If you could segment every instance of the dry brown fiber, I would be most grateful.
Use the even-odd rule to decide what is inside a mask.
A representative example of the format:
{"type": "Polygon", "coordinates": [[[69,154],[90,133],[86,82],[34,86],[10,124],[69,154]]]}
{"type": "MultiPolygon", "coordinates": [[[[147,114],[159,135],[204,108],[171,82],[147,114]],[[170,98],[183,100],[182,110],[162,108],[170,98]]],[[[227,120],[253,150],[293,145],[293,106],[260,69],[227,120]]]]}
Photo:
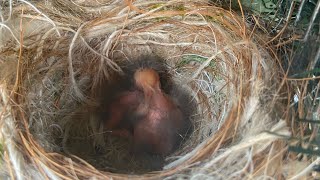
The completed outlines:
{"type": "Polygon", "coordinates": [[[294,161],[284,158],[287,150],[285,141],[275,134],[290,136],[290,130],[281,118],[281,109],[276,109],[279,86],[276,61],[270,56],[262,44],[264,40],[249,31],[242,18],[227,10],[207,5],[206,1],[150,1],[146,0],[134,1],[68,1],[60,0],[32,2],[21,0],[19,1],[3,1],[1,10],[0,49],[1,134],[4,148],[1,176],[19,179],[76,179],[95,178],[99,179],[118,178],[156,179],[161,178],[174,179],[178,178],[203,179],[278,179],[299,178],[308,173],[309,164],[296,165],[294,161]],[[101,81],[111,81],[114,73],[122,72],[117,63],[128,62],[150,52],[164,59],[170,68],[170,72],[176,84],[186,89],[198,103],[196,112],[192,120],[195,128],[190,137],[179,150],[168,157],[162,171],[140,174],[115,173],[110,170],[98,170],[88,163],[74,156],[65,156],[59,151],[71,136],[88,136],[92,131],[87,124],[95,118],[91,114],[76,122],[66,114],[75,113],[85,105],[95,106],[95,99],[90,97],[101,81]]]}

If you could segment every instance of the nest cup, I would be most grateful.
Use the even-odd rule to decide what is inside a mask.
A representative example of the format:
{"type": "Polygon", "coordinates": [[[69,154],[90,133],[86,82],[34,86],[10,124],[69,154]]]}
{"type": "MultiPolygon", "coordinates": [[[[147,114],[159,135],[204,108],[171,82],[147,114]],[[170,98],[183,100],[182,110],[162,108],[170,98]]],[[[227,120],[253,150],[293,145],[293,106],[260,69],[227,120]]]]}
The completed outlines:
{"type": "MultiPolygon", "coordinates": [[[[14,176],[21,180],[25,177],[40,179],[47,177],[54,179],[61,178],[140,178],[213,177],[218,178],[259,177],[272,176],[282,173],[279,162],[282,158],[269,158],[279,156],[278,151],[285,146],[278,141],[279,137],[265,132],[266,130],[283,135],[289,135],[285,123],[278,118],[275,111],[281,114],[281,110],[274,110],[276,89],[277,66],[266,50],[259,44],[263,41],[248,29],[241,18],[229,11],[198,1],[133,1],[106,1],[100,4],[95,1],[85,2],[62,1],[56,0],[51,3],[43,2],[32,4],[23,1],[12,8],[8,8],[7,29],[2,29],[1,50],[1,127],[4,144],[4,174],[14,176]],[[103,103],[102,99],[112,96],[112,90],[118,81],[117,77],[124,75],[127,66],[146,56],[159,57],[166,70],[164,75],[171,78],[173,86],[168,92],[172,95],[191,103],[188,116],[192,125],[192,130],[176,151],[158,162],[156,169],[148,169],[150,163],[155,161],[154,157],[140,161],[131,158],[126,151],[128,144],[121,139],[96,136],[100,131],[97,123],[99,119],[97,112],[103,103]],[[92,143],[103,142],[108,150],[105,155],[93,155],[92,150],[92,143]]],[[[145,61],[155,61],[154,57],[145,61]]]]}

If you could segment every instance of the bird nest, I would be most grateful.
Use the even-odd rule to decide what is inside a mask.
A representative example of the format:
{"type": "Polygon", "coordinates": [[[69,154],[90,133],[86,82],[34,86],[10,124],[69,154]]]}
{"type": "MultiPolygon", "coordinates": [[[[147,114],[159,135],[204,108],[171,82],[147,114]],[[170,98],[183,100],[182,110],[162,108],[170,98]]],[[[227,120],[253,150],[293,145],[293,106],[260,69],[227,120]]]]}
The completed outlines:
{"type": "Polygon", "coordinates": [[[284,145],[276,134],[289,135],[284,121],[279,118],[283,111],[279,108],[274,108],[277,104],[277,66],[275,61],[263,46],[263,40],[246,26],[244,19],[227,10],[209,5],[204,1],[92,1],[65,1],[55,0],[50,3],[45,1],[32,4],[28,1],[10,2],[4,6],[0,48],[1,56],[0,76],[1,108],[1,128],[4,150],[3,176],[11,176],[19,179],[30,178],[42,179],[46,177],[54,179],[95,178],[139,178],[214,177],[220,179],[253,177],[286,176],[285,171],[281,168],[284,145]],[[112,96],[121,82],[118,77],[127,75],[129,71],[139,66],[142,61],[150,66],[163,68],[160,75],[169,95],[177,99],[192,125],[179,147],[170,155],[160,158],[151,156],[143,159],[137,159],[129,152],[130,146],[126,139],[109,136],[107,132],[101,132],[97,125],[99,121],[99,111],[105,100],[112,96]],[[96,153],[94,144],[104,142],[105,153],[96,153]]]}

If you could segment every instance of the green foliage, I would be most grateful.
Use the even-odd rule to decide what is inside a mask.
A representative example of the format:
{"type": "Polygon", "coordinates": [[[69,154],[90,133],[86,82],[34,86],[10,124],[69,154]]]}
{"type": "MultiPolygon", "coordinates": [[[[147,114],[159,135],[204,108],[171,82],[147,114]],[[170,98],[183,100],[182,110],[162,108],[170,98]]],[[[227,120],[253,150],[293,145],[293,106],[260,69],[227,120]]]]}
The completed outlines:
{"type": "Polygon", "coordinates": [[[0,145],[0,165],[3,161],[3,156],[4,150],[3,143],[1,140],[0,145]]]}
{"type": "MultiPolygon", "coordinates": [[[[185,11],[186,9],[184,5],[182,4],[178,5],[172,6],[165,6],[160,9],[160,11],[174,10],[177,11],[185,11]]],[[[150,10],[158,8],[164,5],[163,3],[158,3],[160,4],[156,4],[152,6],[151,6],[150,10]]]]}
{"type": "Polygon", "coordinates": [[[304,119],[300,119],[297,121],[302,122],[309,123],[320,124],[320,120],[308,120],[304,119]]]}
{"type": "Polygon", "coordinates": [[[320,68],[314,68],[314,69],[300,73],[292,75],[291,78],[306,78],[310,77],[314,74],[316,73],[320,73],[320,68]]]}
{"type": "MultiPolygon", "coordinates": [[[[192,62],[204,63],[208,58],[203,57],[198,55],[186,55],[184,56],[183,56],[181,61],[177,64],[177,67],[181,67],[192,62]]],[[[212,60],[209,65],[210,68],[214,68],[215,66],[215,62],[212,60]]]]}
{"type": "MultiPolygon", "coordinates": [[[[286,136],[278,134],[274,132],[266,131],[268,133],[277,136],[281,138],[286,139],[289,145],[288,150],[292,152],[300,153],[313,156],[320,156],[320,131],[318,131],[316,136],[314,140],[310,141],[309,142],[309,138],[303,138],[286,136]],[[303,147],[303,143],[305,145],[307,144],[308,146],[307,147],[303,147]]],[[[315,123],[318,127],[318,125],[320,121],[310,120],[299,120],[299,122],[310,123],[315,123]]],[[[312,132],[309,128],[309,132],[305,131],[306,134],[311,134],[312,132]]]]}
{"type": "Polygon", "coordinates": [[[288,149],[288,150],[293,152],[307,154],[307,155],[320,156],[320,133],[319,128],[320,120],[312,120],[302,119],[298,119],[297,122],[303,123],[309,126],[304,130],[304,133],[307,138],[302,139],[300,138],[294,137],[290,138],[293,139],[298,140],[298,143],[294,145],[290,145],[288,149]],[[310,135],[313,133],[314,130],[317,133],[312,141],[309,140],[310,135]],[[303,144],[309,146],[305,147],[304,148],[303,144]]]}
{"type": "Polygon", "coordinates": [[[2,143],[0,143],[0,155],[4,154],[3,153],[3,149],[4,151],[2,143]]]}
{"type": "Polygon", "coordinates": [[[292,152],[301,153],[309,155],[313,155],[320,156],[320,150],[318,150],[320,149],[316,150],[312,148],[304,148],[300,146],[289,146],[288,150],[292,152]]]}
{"type": "MultiPolygon", "coordinates": [[[[241,2],[242,6],[258,14],[267,13],[271,13],[276,11],[276,4],[271,0],[241,0],[241,2]]],[[[238,5],[237,0],[234,0],[233,3],[237,5],[238,5]]]]}

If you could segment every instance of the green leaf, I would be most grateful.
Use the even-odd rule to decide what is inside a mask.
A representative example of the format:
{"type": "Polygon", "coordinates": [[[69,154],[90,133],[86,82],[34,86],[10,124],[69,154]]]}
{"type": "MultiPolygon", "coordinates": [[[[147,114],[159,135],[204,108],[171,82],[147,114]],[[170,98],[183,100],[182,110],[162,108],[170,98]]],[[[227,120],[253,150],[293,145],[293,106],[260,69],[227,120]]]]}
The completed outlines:
{"type": "Polygon", "coordinates": [[[288,150],[294,152],[301,153],[305,154],[312,155],[320,156],[320,150],[314,150],[309,148],[305,148],[307,149],[300,147],[302,146],[289,146],[288,150]]]}
{"type": "MultiPolygon", "coordinates": [[[[205,62],[208,58],[203,57],[198,55],[186,55],[182,57],[182,62],[181,60],[178,64],[178,67],[180,67],[184,65],[189,64],[191,62],[197,62],[201,63],[205,62]]],[[[212,60],[209,65],[209,67],[213,68],[214,66],[215,68],[215,62],[212,60]]]]}

